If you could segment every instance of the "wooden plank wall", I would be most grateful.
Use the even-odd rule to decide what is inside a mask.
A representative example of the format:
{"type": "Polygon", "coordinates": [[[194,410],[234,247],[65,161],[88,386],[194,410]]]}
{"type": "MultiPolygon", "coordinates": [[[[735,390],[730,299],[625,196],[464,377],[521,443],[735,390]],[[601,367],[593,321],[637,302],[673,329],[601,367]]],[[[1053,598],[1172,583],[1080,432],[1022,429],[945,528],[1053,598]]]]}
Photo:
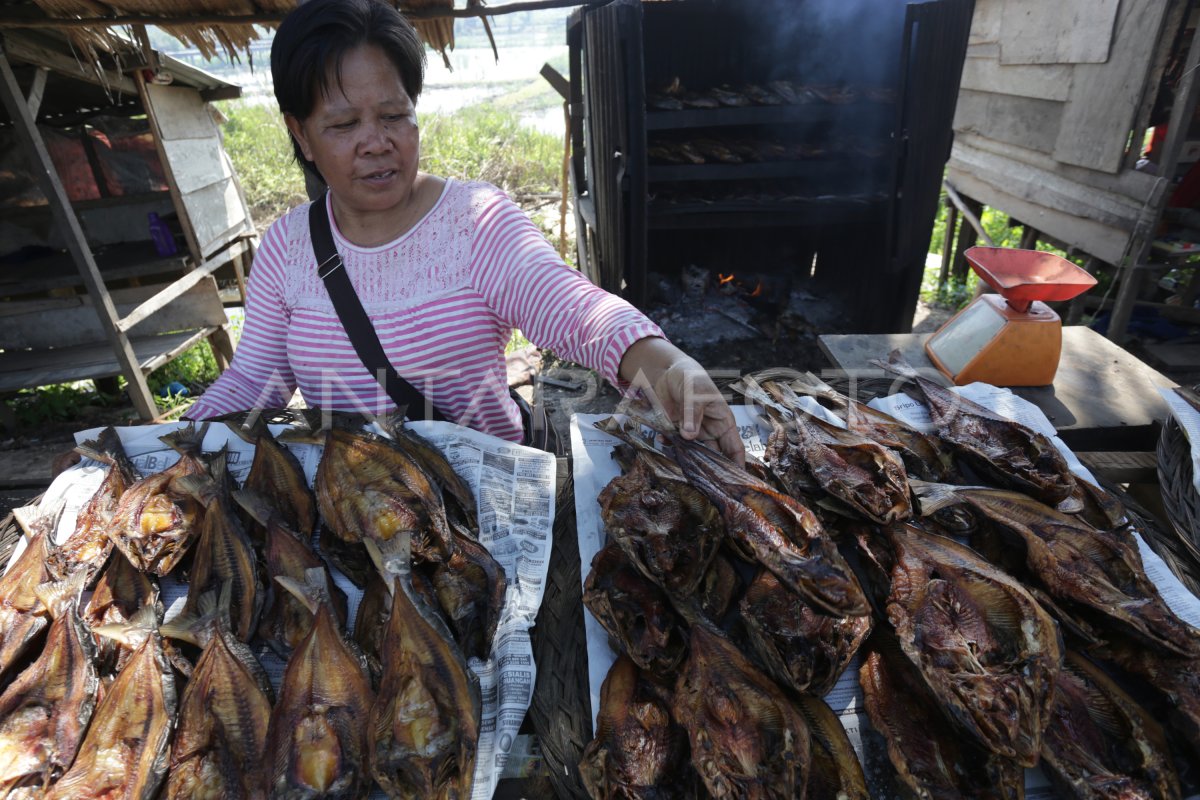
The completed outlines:
{"type": "Polygon", "coordinates": [[[188,88],[147,84],[146,89],[173,186],[185,210],[200,260],[206,259],[243,232],[252,232],[253,227],[229,159],[222,146],[219,130],[209,108],[197,91],[188,88]]]}
{"type": "Polygon", "coordinates": [[[1120,260],[1143,203],[1149,198],[1156,178],[1131,170],[1136,154],[1127,152],[1130,132],[1147,124],[1149,94],[1157,90],[1164,60],[1161,56],[1180,22],[1183,0],[1087,0],[977,0],[955,122],[955,142],[947,172],[949,181],[969,196],[1037,228],[1045,234],[1111,263],[1120,260]]]}

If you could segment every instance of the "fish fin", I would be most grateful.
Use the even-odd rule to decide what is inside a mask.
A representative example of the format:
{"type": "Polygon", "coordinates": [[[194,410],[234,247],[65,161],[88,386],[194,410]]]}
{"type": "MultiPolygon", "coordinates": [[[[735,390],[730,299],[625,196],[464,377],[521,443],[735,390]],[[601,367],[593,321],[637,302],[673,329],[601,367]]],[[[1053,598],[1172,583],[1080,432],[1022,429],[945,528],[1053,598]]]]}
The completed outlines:
{"type": "Polygon", "coordinates": [[[45,534],[48,548],[54,545],[55,533],[65,509],[65,497],[49,509],[44,510],[37,506],[26,506],[13,509],[13,517],[25,536],[28,542],[32,542],[40,535],[45,534]]]}
{"type": "Polygon", "coordinates": [[[277,514],[276,510],[270,504],[264,495],[252,489],[244,488],[234,490],[231,494],[233,500],[240,506],[257,522],[265,526],[269,524],[277,514]]]}
{"type": "Polygon", "coordinates": [[[37,585],[33,590],[36,596],[48,610],[52,618],[56,619],[69,608],[70,604],[80,598],[88,580],[88,570],[80,569],[63,581],[47,582],[37,585]]]}
{"type": "Polygon", "coordinates": [[[300,601],[314,616],[322,604],[331,605],[328,587],[326,583],[324,567],[314,567],[305,570],[305,578],[303,582],[297,581],[287,576],[275,576],[276,582],[300,601]]]}
{"type": "Polygon", "coordinates": [[[157,610],[151,605],[145,605],[139,609],[127,623],[117,623],[99,626],[92,629],[98,635],[109,638],[131,647],[139,647],[149,635],[158,629],[157,610]]]}
{"type": "Polygon", "coordinates": [[[1055,510],[1065,514],[1074,514],[1084,510],[1084,504],[1082,496],[1082,490],[1077,485],[1075,490],[1070,495],[1055,506],[1055,510]]]}
{"type": "Polygon", "coordinates": [[[102,430],[96,439],[87,440],[75,446],[75,451],[83,456],[105,464],[113,464],[117,457],[117,453],[124,453],[123,448],[115,428],[108,426],[102,430]]]}
{"type": "Polygon", "coordinates": [[[216,497],[218,489],[217,483],[211,477],[203,475],[185,475],[174,478],[171,482],[171,488],[183,494],[189,495],[205,505],[216,497]]]}
{"type": "Polygon", "coordinates": [[[399,562],[399,556],[388,557],[384,555],[374,540],[365,537],[363,544],[371,560],[390,594],[395,592],[395,584],[400,574],[411,569],[410,565],[407,569],[399,562]]]}
{"type": "Polygon", "coordinates": [[[889,353],[887,361],[880,359],[871,359],[867,362],[886,371],[911,380],[918,377],[917,371],[906,360],[899,349],[894,349],[889,353]]]}
{"type": "Polygon", "coordinates": [[[162,442],[183,455],[199,455],[202,451],[202,444],[211,423],[205,421],[198,427],[193,423],[163,436],[159,437],[162,442]]]}
{"type": "Polygon", "coordinates": [[[959,487],[952,485],[929,482],[910,477],[908,481],[910,488],[918,500],[921,516],[929,516],[944,508],[962,503],[964,500],[959,496],[957,491],[959,487]]]}
{"type": "Polygon", "coordinates": [[[1019,607],[1014,601],[1012,592],[999,584],[984,580],[968,580],[969,579],[958,579],[959,585],[973,598],[984,617],[989,623],[1010,634],[1019,632],[1027,616],[1026,610],[1019,607]]]}
{"type": "Polygon", "coordinates": [[[790,420],[794,415],[793,411],[779,402],[751,375],[745,375],[738,381],[731,384],[730,388],[742,394],[746,399],[759,406],[771,414],[784,421],[790,420]]]}
{"type": "MultiPolygon", "coordinates": [[[[257,438],[254,432],[252,424],[251,426],[248,419],[245,423],[240,423],[234,420],[224,420],[224,423],[231,432],[241,440],[249,444],[254,444],[257,438]]],[[[261,421],[261,415],[255,418],[261,421]]]]}

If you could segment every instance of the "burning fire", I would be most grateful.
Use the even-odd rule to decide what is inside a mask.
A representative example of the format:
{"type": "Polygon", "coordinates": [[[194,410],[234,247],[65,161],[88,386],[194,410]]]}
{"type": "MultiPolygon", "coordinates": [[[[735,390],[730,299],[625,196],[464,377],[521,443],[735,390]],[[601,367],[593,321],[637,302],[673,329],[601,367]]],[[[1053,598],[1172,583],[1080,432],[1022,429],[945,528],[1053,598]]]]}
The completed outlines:
{"type": "Polygon", "coordinates": [[[763,292],[763,288],[761,280],[757,282],[752,291],[746,292],[745,287],[740,281],[736,281],[736,276],[733,272],[727,275],[723,273],[717,273],[718,283],[718,288],[722,289],[725,293],[739,292],[744,294],[748,297],[757,297],[761,296],[763,292]]]}

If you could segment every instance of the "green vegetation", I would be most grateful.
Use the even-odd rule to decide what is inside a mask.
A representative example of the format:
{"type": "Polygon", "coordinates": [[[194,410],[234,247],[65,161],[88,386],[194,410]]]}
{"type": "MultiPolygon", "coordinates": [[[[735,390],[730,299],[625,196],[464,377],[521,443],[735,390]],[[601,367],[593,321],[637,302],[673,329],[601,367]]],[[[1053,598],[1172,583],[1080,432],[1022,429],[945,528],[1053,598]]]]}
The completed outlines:
{"type": "Polygon", "coordinates": [[[245,193],[252,217],[261,224],[273,220],[291,208],[307,199],[302,171],[294,160],[290,136],[277,110],[272,106],[242,101],[228,101],[218,105],[228,121],[223,125],[224,144],[245,193]]]}

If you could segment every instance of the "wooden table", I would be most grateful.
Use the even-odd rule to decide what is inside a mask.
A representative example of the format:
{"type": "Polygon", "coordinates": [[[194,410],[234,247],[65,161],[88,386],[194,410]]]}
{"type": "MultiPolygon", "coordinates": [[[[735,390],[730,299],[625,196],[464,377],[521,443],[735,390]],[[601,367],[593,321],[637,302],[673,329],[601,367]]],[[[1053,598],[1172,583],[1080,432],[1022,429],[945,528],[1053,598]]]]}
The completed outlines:
{"type": "MultiPolygon", "coordinates": [[[[1093,330],[1078,325],[1063,328],[1063,351],[1053,386],[1013,388],[1014,393],[1036,404],[1048,417],[1068,446],[1077,451],[1150,451],[1156,448],[1160,423],[1168,413],[1157,388],[1178,385],[1093,330]]],[[[930,334],[882,334],[874,335],[820,335],[818,343],[835,368],[860,378],[885,376],[884,371],[869,364],[870,359],[886,359],[888,353],[898,348],[911,365],[939,377],[922,348],[930,334]]]]}

